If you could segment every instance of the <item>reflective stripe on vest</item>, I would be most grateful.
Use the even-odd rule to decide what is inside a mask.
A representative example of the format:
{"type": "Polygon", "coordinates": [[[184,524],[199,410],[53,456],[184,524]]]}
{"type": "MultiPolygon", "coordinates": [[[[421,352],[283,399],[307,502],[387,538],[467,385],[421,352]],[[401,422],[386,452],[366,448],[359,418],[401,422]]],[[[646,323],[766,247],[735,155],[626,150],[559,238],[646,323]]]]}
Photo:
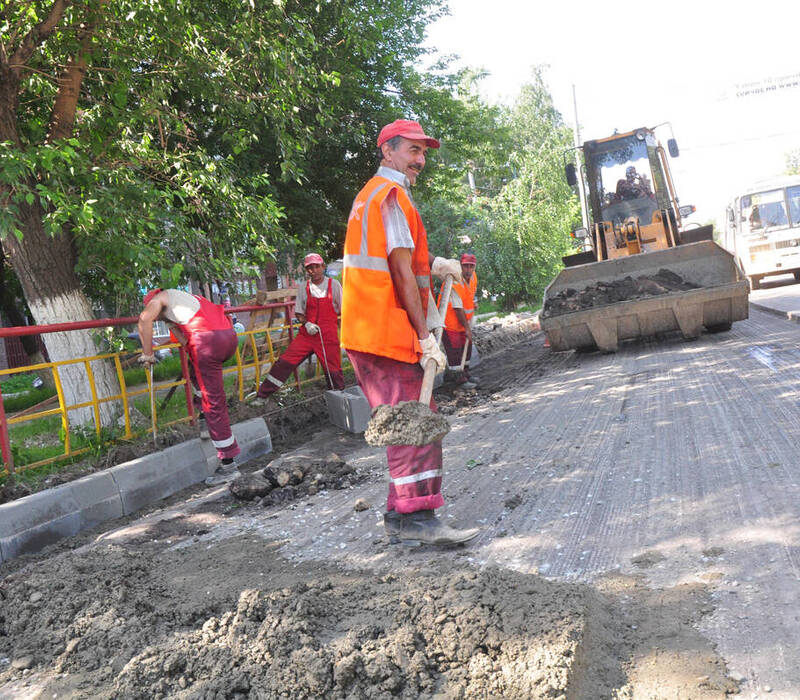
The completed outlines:
{"type": "MultiPolygon", "coordinates": [[[[474,271],[469,283],[459,284],[454,284],[451,293],[457,293],[462,301],[462,307],[468,323],[470,322],[474,314],[475,306],[474,299],[477,286],[477,276],[474,271]]],[[[448,304],[445,320],[445,329],[452,331],[464,331],[464,328],[458,319],[452,304],[448,304]]]]}
{"type": "Polygon", "coordinates": [[[427,236],[419,214],[404,189],[389,179],[374,176],[355,198],[348,221],[344,250],[341,343],[347,349],[379,355],[411,363],[417,362],[420,355],[419,340],[406,312],[399,302],[393,283],[388,262],[386,237],[380,205],[392,191],[396,192],[397,202],[406,218],[414,245],[412,252],[412,271],[419,289],[423,313],[427,313],[430,282],[430,271],[428,261],[427,236]]]}

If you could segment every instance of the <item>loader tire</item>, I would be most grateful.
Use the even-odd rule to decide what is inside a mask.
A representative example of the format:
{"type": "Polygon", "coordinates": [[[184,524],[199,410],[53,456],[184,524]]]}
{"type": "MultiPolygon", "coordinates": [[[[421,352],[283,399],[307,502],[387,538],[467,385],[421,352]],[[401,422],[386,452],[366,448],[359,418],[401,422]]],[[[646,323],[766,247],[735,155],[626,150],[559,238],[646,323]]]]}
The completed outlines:
{"type": "Polygon", "coordinates": [[[707,332],[712,334],[729,331],[732,327],[732,322],[724,322],[726,323],[721,323],[710,325],[706,327],[707,332]]]}

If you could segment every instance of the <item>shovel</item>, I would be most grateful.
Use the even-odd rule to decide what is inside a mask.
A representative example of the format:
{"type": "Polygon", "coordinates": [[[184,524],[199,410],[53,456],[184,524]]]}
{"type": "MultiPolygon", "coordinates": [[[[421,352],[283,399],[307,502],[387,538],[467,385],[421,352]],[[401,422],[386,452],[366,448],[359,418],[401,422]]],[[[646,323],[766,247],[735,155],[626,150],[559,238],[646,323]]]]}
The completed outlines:
{"type": "MultiPolygon", "coordinates": [[[[422,446],[437,441],[449,432],[450,426],[447,420],[439,414],[433,412],[429,407],[437,365],[432,359],[425,365],[419,400],[400,402],[394,406],[382,405],[376,407],[365,432],[365,439],[368,444],[375,446],[407,445],[422,446]]],[[[443,285],[439,308],[440,316],[444,317],[450,298],[454,278],[448,274],[443,285]]],[[[438,345],[441,341],[443,329],[439,327],[433,331],[438,345]]]]}
{"type": "Polygon", "coordinates": [[[152,365],[148,365],[147,370],[150,398],[151,418],[151,422],[154,446],[157,446],[157,423],[156,416],[155,393],[153,379],[152,365]]]}

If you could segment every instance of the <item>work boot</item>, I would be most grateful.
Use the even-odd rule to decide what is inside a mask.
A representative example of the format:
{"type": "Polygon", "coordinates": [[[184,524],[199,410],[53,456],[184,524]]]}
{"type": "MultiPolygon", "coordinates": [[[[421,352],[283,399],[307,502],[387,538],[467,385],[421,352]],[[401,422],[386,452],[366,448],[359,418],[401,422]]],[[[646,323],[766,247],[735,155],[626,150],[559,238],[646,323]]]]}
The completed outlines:
{"type": "Polygon", "coordinates": [[[383,514],[383,519],[384,529],[387,536],[391,539],[399,534],[401,527],[402,515],[394,511],[389,511],[383,514]]]}
{"type": "MultiPolygon", "coordinates": [[[[462,530],[450,527],[441,521],[435,514],[434,510],[423,510],[407,514],[399,514],[400,525],[398,534],[389,534],[390,543],[396,543],[400,542],[409,546],[418,546],[422,544],[427,544],[443,546],[464,543],[474,539],[479,533],[479,529],[473,528],[462,530]]],[[[386,517],[384,523],[386,528],[386,517]]]]}
{"type": "Polygon", "coordinates": [[[206,485],[213,486],[229,482],[241,475],[232,458],[223,458],[212,476],[206,478],[204,482],[206,485]]]}
{"type": "Polygon", "coordinates": [[[244,401],[248,404],[253,407],[262,407],[267,405],[267,399],[259,396],[257,391],[253,391],[245,396],[244,401]]]}

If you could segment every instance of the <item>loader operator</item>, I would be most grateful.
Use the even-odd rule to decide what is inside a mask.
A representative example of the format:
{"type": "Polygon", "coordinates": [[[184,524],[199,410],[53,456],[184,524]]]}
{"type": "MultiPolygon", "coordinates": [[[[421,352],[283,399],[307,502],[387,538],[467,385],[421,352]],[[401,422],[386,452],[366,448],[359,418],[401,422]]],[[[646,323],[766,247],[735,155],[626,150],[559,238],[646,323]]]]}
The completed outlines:
{"type": "Polygon", "coordinates": [[[325,276],[325,265],[322,257],[316,253],[310,253],[304,257],[304,267],[309,279],[304,287],[300,286],[295,304],[295,316],[302,325],[296,335],[282,355],[273,365],[255,394],[249,396],[252,405],[263,405],[265,399],[281,388],[294,369],[314,353],[321,364],[329,389],[344,389],[338,328],[338,317],[342,304],[342,288],[339,282],[325,276]]]}
{"type": "Polygon", "coordinates": [[[628,166],[626,169],[625,179],[618,180],[616,188],[616,195],[623,200],[627,200],[652,196],[652,192],[649,185],[647,178],[638,174],[634,166],[628,166]]]}
{"type": "MultiPolygon", "coordinates": [[[[442,279],[449,274],[461,282],[461,269],[458,261],[429,257],[426,232],[409,190],[424,167],[427,148],[439,148],[439,141],[426,135],[417,121],[397,120],[382,129],[377,140],[381,167],[356,196],[349,216],[344,249],[344,293],[342,313],[342,344],[347,350],[358,381],[371,407],[419,399],[424,365],[432,358],[443,371],[446,361],[434,335],[429,332],[427,314],[430,297],[430,274],[442,279]]],[[[441,440],[421,447],[403,445],[386,447],[390,481],[384,527],[391,542],[421,543],[446,545],[469,541],[479,533],[477,529],[462,530],[449,527],[434,514],[444,503],[441,493],[442,467],[441,440]]],[[[437,410],[433,399],[429,408],[437,410]]]]}
{"type": "Polygon", "coordinates": [[[237,346],[237,336],[222,306],[214,303],[201,296],[174,289],[153,289],[144,296],[144,310],[139,314],[138,327],[142,351],[138,361],[145,366],[151,366],[157,362],[152,348],[153,324],[157,319],[169,323],[172,338],[186,347],[190,360],[190,374],[194,389],[194,404],[200,410],[201,428],[204,421],[221,464],[217,475],[224,475],[230,468],[240,449],[232,433],[223,381],[222,364],[235,354],[237,346]]]}
{"type": "Polygon", "coordinates": [[[463,253],[460,260],[463,283],[454,285],[446,313],[443,340],[443,345],[446,353],[449,371],[455,374],[455,383],[461,387],[468,389],[474,388],[478,385],[471,377],[469,371],[469,361],[472,345],[472,324],[475,308],[475,295],[477,287],[476,258],[475,254],[463,253]],[[462,368],[462,356],[464,361],[462,368]]]}

